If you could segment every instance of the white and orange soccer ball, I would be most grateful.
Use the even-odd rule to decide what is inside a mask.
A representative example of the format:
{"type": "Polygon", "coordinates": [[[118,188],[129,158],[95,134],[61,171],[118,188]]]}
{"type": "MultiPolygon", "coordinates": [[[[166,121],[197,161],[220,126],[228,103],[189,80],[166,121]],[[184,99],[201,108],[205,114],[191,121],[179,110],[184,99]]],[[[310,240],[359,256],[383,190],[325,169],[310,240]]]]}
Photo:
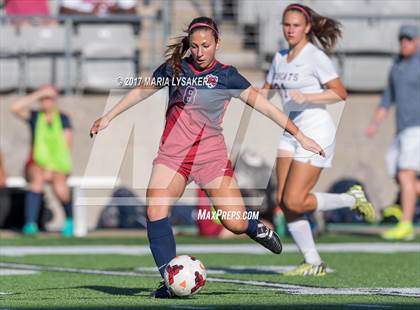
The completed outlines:
{"type": "Polygon", "coordinates": [[[204,265],[195,257],[187,255],[181,255],[174,258],[168,263],[165,269],[164,278],[166,286],[171,290],[174,295],[182,297],[185,297],[193,295],[199,292],[205,284],[206,280],[206,270],[204,265]]]}

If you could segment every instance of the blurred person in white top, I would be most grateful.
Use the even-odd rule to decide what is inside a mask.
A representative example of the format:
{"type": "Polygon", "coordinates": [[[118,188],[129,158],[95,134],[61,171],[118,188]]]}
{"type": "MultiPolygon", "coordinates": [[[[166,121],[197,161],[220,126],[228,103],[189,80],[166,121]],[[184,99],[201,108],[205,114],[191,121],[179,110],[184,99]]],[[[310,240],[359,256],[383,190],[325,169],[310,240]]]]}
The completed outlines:
{"type": "Polygon", "coordinates": [[[271,89],[279,89],[284,110],[303,132],[319,143],[325,151],[325,157],[310,153],[300,147],[294,137],[285,132],[280,139],[276,167],[278,185],[277,192],[277,201],[285,216],[288,229],[304,258],[304,263],[286,274],[291,276],[322,275],[326,274],[326,267],[316,249],[309,223],[304,214],[316,210],[325,211],[346,207],[351,208],[364,216],[370,222],[374,220],[374,209],[366,199],[363,189],[357,185],[349,189],[347,193],[335,194],[311,192],[318,180],[323,168],[331,167],[334,154],[336,129],[330,113],[326,110],[326,105],[341,102],[346,99],[347,93],[330,59],[323,50],[330,51],[335,45],[341,35],[340,25],[337,21],[320,15],[307,6],[292,3],[283,11],[283,32],[288,44],[288,49],[281,50],[275,55],[264,85],[261,91],[267,97],[272,94],[271,89]]]}
{"type": "Polygon", "coordinates": [[[136,0],[61,0],[60,7],[60,14],[67,14],[90,15],[105,16],[111,14],[136,14],[136,10],[137,2],[136,0]]]}

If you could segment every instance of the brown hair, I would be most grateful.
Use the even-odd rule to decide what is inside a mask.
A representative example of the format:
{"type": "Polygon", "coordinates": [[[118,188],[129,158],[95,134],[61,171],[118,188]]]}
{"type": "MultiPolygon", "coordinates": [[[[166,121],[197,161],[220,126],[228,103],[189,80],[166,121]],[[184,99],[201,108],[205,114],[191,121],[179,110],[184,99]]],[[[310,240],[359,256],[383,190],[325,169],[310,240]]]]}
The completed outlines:
{"type": "Polygon", "coordinates": [[[168,45],[167,49],[165,53],[166,61],[172,65],[173,76],[176,77],[180,76],[183,72],[181,64],[181,61],[189,49],[189,38],[191,34],[197,30],[205,28],[207,29],[211,29],[217,43],[219,39],[219,33],[217,25],[214,20],[208,17],[199,17],[192,20],[188,27],[188,29],[183,31],[188,35],[177,37],[178,42],[168,45]]]}
{"type": "Polygon", "coordinates": [[[341,23],[335,20],[321,15],[316,12],[312,9],[307,6],[299,4],[292,4],[287,6],[283,13],[283,20],[287,12],[291,11],[295,11],[299,12],[304,15],[305,19],[307,23],[311,24],[311,30],[307,35],[310,42],[314,44],[319,43],[325,51],[329,52],[333,49],[336,44],[338,40],[342,35],[341,27],[341,23]]]}

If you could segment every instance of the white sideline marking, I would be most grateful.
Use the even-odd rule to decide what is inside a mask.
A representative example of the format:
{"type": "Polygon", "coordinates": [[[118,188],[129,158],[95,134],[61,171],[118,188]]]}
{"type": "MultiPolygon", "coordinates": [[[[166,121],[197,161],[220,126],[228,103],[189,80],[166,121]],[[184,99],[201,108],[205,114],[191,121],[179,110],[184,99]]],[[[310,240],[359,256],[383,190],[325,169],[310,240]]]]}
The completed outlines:
{"type": "Polygon", "coordinates": [[[87,269],[70,268],[62,267],[51,266],[33,265],[24,264],[10,263],[4,263],[0,262],[0,267],[10,268],[18,268],[24,270],[41,271],[64,272],[74,273],[93,274],[99,275],[122,276],[132,276],[153,277],[157,277],[159,274],[142,274],[135,272],[129,272],[109,271],[105,270],[87,269]]]}
{"type": "Polygon", "coordinates": [[[381,305],[359,304],[347,304],[343,305],[346,307],[350,307],[355,308],[353,307],[366,308],[381,308],[379,309],[386,308],[392,308],[392,306],[386,305],[381,305]]]}
{"type": "Polygon", "coordinates": [[[273,288],[275,288],[279,291],[293,295],[380,295],[395,296],[416,297],[420,297],[420,288],[348,288],[339,288],[317,287],[293,285],[271,282],[261,281],[214,278],[208,278],[207,281],[212,282],[216,282],[238,284],[258,286],[273,288]]]}
{"type": "MultiPolygon", "coordinates": [[[[235,266],[237,265],[231,266],[215,268],[206,268],[207,274],[222,274],[245,273],[256,273],[260,272],[259,274],[263,273],[274,274],[281,274],[289,271],[296,267],[295,265],[270,266],[269,265],[249,266],[235,266]]],[[[138,267],[134,270],[141,272],[156,272],[158,271],[156,267],[138,267]]],[[[327,272],[330,273],[334,272],[334,269],[327,268],[327,272]]]]}
{"type": "MultiPolygon", "coordinates": [[[[148,245],[139,246],[117,245],[101,246],[88,245],[84,246],[2,246],[1,251],[2,256],[48,255],[55,254],[69,255],[70,254],[76,255],[81,254],[111,254],[134,255],[150,255],[151,253],[148,245]]],[[[324,253],[353,253],[357,252],[364,253],[391,253],[420,252],[420,243],[347,243],[317,244],[318,251],[324,253]]],[[[177,245],[177,253],[228,253],[255,254],[264,255],[271,252],[260,246],[252,244],[227,244],[219,245],[215,244],[203,245],[196,244],[192,245],[177,245]]],[[[298,252],[297,247],[293,244],[287,244],[283,246],[283,252],[298,252]]]]}
{"type": "MultiPolygon", "coordinates": [[[[420,288],[336,288],[304,286],[289,284],[285,284],[274,282],[218,278],[209,277],[207,280],[208,282],[236,284],[243,285],[248,285],[264,287],[275,289],[279,292],[294,295],[368,295],[391,296],[414,297],[420,298],[420,288]]],[[[159,273],[152,274],[132,272],[121,272],[103,270],[68,268],[49,266],[32,265],[11,263],[0,263],[0,267],[9,267],[19,269],[53,272],[51,271],[90,274],[120,276],[150,277],[159,278],[159,273]]]]}
{"type": "Polygon", "coordinates": [[[0,268],[0,276],[18,275],[26,275],[37,274],[40,272],[30,270],[26,270],[12,269],[4,269],[0,268]]]}
{"type": "Polygon", "coordinates": [[[215,309],[215,307],[206,307],[202,306],[204,307],[196,306],[170,306],[167,308],[174,309],[197,309],[204,310],[215,309]]]}

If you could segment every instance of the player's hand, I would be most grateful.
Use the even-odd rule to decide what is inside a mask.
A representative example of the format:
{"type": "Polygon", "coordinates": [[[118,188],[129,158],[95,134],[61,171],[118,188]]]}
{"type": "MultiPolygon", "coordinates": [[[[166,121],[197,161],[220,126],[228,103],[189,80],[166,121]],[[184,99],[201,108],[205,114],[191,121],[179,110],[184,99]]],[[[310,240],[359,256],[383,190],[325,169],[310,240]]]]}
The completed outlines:
{"type": "Polygon", "coordinates": [[[298,90],[292,90],[288,92],[289,95],[294,102],[298,104],[303,104],[307,102],[307,98],[305,94],[298,90]]]}
{"type": "Polygon", "coordinates": [[[90,136],[92,139],[93,135],[98,134],[99,131],[105,129],[109,124],[109,119],[105,117],[101,117],[94,122],[90,130],[90,136]]]}
{"type": "Polygon", "coordinates": [[[378,126],[375,124],[371,124],[366,128],[365,133],[365,135],[369,138],[373,138],[376,134],[378,130],[378,126]]]}
{"type": "Polygon", "coordinates": [[[297,139],[304,149],[305,149],[319,155],[323,157],[325,157],[325,153],[321,146],[312,139],[300,133],[298,134],[300,135],[296,136],[297,139]]]}

